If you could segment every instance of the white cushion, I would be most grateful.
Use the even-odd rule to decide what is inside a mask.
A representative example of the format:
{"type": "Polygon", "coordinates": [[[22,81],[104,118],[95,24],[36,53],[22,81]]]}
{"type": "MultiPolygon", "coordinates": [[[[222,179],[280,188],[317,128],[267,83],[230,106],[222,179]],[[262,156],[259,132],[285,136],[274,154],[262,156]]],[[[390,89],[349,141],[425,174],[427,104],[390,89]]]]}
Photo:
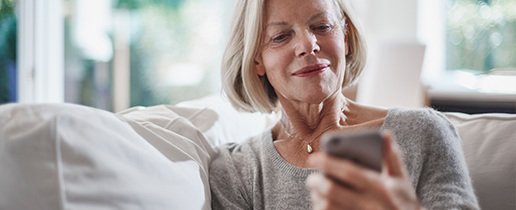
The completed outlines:
{"type": "Polygon", "coordinates": [[[229,142],[239,142],[251,137],[259,134],[269,127],[275,125],[279,116],[274,113],[270,114],[254,113],[239,112],[234,109],[229,102],[217,94],[209,96],[196,100],[188,101],[177,104],[178,107],[182,107],[190,109],[195,108],[201,109],[201,111],[183,115],[186,118],[197,126],[206,137],[211,144],[216,147],[229,142]]]}
{"type": "MultiPolygon", "coordinates": [[[[202,184],[203,190],[198,196],[202,199],[202,209],[211,209],[211,192],[209,186],[208,173],[208,169],[211,157],[215,154],[214,148],[210,145],[201,132],[197,127],[181,115],[190,115],[190,113],[206,113],[201,109],[189,108],[181,108],[168,105],[161,105],[150,107],[134,107],[124,111],[117,113],[117,116],[131,125],[134,130],[170,160],[174,162],[193,161],[199,166],[198,170],[192,171],[192,179],[202,184]]],[[[200,209],[198,208],[182,208],[185,209],[200,209]]],[[[176,173],[184,173],[181,171],[176,171],[176,173]]],[[[189,190],[187,188],[182,190],[189,190]]]]}
{"type": "Polygon", "coordinates": [[[512,114],[483,114],[471,115],[459,113],[444,113],[447,118],[455,125],[462,140],[462,145],[473,184],[481,209],[512,210],[516,209],[516,115],[512,114]]]}
{"type": "Polygon", "coordinates": [[[183,137],[161,129],[141,131],[149,133],[153,132],[162,137],[167,136],[167,140],[155,138],[149,143],[131,128],[128,124],[123,122],[111,113],[82,106],[67,104],[42,104],[32,105],[10,104],[0,106],[0,199],[0,209],[209,209],[209,199],[205,195],[205,188],[203,174],[206,169],[201,157],[196,157],[181,149],[196,146],[195,139],[192,144],[183,137]],[[180,146],[170,146],[176,139],[180,146]],[[165,145],[157,150],[153,145],[165,145]]]}

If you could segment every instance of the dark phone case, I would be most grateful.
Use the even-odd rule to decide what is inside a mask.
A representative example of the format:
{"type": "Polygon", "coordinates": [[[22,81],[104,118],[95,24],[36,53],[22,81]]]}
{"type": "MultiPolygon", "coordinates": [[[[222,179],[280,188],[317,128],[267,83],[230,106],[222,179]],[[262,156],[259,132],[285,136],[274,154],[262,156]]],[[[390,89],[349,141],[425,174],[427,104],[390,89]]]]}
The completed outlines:
{"type": "Polygon", "coordinates": [[[322,151],[328,154],[336,157],[349,159],[359,164],[377,171],[381,173],[383,153],[383,139],[378,129],[366,129],[368,130],[348,131],[339,131],[325,134],[322,138],[322,151]]]}

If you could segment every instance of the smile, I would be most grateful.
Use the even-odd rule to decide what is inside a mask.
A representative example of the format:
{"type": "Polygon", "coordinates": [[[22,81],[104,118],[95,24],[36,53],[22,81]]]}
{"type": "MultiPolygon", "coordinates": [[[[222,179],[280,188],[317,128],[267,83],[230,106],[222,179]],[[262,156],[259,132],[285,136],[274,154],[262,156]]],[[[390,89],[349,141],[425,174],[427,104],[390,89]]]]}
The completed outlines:
{"type": "Polygon", "coordinates": [[[316,64],[318,65],[308,66],[303,68],[291,74],[292,76],[303,77],[311,77],[316,76],[321,74],[325,71],[329,69],[329,65],[327,64],[316,64]]]}

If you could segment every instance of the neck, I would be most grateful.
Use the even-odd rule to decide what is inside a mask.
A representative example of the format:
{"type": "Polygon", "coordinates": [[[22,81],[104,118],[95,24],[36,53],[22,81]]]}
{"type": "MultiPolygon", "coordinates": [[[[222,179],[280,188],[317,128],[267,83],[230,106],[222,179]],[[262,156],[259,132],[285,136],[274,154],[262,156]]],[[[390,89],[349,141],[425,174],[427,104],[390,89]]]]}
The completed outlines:
{"type": "Polygon", "coordinates": [[[282,118],[280,122],[282,131],[284,129],[290,135],[299,137],[309,141],[314,138],[317,138],[319,134],[323,132],[331,126],[335,127],[340,124],[344,123],[346,117],[342,111],[342,110],[347,108],[347,99],[341,94],[335,94],[335,96],[329,98],[318,104],[301,103],[297,102],[293,103],[289,101],[287,102],[282,102],[282,118]]]}

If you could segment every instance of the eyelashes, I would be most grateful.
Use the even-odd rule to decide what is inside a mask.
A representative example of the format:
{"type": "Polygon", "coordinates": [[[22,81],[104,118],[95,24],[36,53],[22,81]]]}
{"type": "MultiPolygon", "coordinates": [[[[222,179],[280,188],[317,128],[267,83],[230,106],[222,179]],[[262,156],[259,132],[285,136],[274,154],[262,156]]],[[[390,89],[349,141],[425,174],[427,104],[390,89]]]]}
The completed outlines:
{"type": "MultiPolygon", "coordinates": [[[[270,40],[266,43],[271,44],[280,44],[286,42],[292,37],[295,35],[295,30],[291,30],[287,31],[280,31],[278,34],[271,36],[270,40]]],[[[332,31],[336,28],[334,24],[325,23],[323,24],[319,24],[310,28],[311,33],[315,34],[316,35],[324,35],[331,32],[332,31]]]]}
{"type": "Polygon", "coordinates": [[[314,28],[314,30],[319,31],[325,32],[328,31],[333,28],[332,26],[328,25],[320,25],[322,26],[318,26],[314,28]]]}
{"type": "Polygon", "coordinates": [[[291,36],[288,34],[281,34],[272,38],[272,42],[277,43],[281,42],[285,40],[289,37],[291,36]]]}

